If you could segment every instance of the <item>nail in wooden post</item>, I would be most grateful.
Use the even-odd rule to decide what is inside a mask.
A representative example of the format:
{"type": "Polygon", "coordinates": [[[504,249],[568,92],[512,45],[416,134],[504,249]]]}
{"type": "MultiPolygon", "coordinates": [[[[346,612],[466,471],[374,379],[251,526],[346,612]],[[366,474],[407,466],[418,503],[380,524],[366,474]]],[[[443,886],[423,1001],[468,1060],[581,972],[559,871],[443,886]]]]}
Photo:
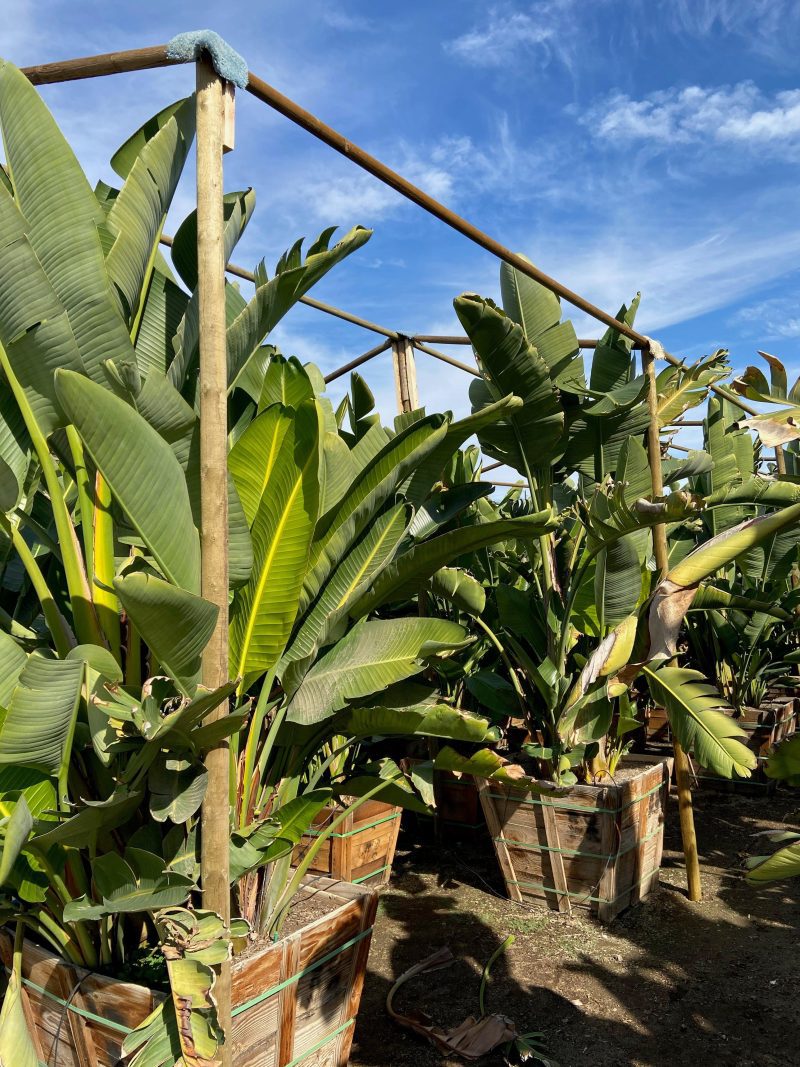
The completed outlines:
{"type": "Polygon", "coordinates": [[[403,336],[392,342],[392,349],[397,405],[399,413],[409,412],[418,408],[419,404],[417,391],[416,370],[412,341],[408,338],[403,336]]]}
{"type": "MultiPolygon", "coordinates": [[[[687,877],[689,899],[696,902],[702,899],[697,841],[694,822],[688,756],[673,734],[673,741],[680,822],[687,877]]],[[[653,498],[663,496],[663,479],[658,411],[658,397],[655,362],[649,347],[642,348],[642,366],[648,380],[648,401],[650,416],[648,431],[648,452],[653,498]]],[[[666,524],[659,524],[653,527],[653,542],[656,567],[661,576],[665,575],[669,568],[666,524]]]]}
{"type": "MultiPolygon", "coordinates": [[[[203,655],[202,678],[205,687],[215,689],[228,679],[227,380],[224,243],[223,238],[223,143],[225,119],[225,84],[206,60],[199,60],[196,66],[197,218],[200,383],[201,589],[203,597],[219,607],[218,623],[203,655]]],[[[218,745],[207,754],[208,787],[202,810],[202,843],[201,870],[204,907],[219,913],[227,925],[230,920],[229,849],[230,828],[229,755],[227,742],[218,745]]],[[[231,1019],[230,965],[223,964],[214,987],[220,1021],[229,1040],[231,1019]]],[[[230,1044],[221,1049],[223,1067],[231,1067],[230,1044]]],[[[211,721],[228,713],[225,703],[205,721],[211,721]]]]}

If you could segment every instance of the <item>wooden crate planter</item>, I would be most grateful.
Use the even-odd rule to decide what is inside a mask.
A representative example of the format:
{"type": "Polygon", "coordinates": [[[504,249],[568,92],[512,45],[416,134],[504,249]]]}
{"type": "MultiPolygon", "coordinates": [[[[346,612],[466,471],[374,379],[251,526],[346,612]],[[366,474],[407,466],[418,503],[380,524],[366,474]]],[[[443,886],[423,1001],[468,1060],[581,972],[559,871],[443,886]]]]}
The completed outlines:
{"type": "MultiPolygon", "coordinates": [[[[377,902],[376,891],[317,877],[308,881],[300,893],[325,897],[334,909],[303,928],[232,964],[233,1025],[232,1032],[232,1062],[239,1067],[344,1067],[348,1062],[356,1013],[359,1005],[377,902]]],[[[124,1036],[150,1013],[163,996],[139,985],[116,980],[69,965],[39,945],[26,941],[23,960],[23,1004],[40,1063],[52,1067],[120,1067],[124,1036]]],[[[0,932],[0,954],[7,969],[11,964],[13,939],[5,929],[0,932]]]]}
{"type": "Polygon", "coordinates": [[[510,898],[535,903],[566,913],[576,906],[587,908],[602,920],[608,922],[627,907],[645,898],[658,883],[663,843],[663,829],[672,764],[669,757],[631,756],[624,760],[625,767],[641,767],[641,771],[615,785],[575,785],[559,797],[535,796],[511,784],[479,780],[480,797],[510,898]]]}
{"type": "MultiPolygon", "coordinates": [[[[486,833],[486,824],[475,779],[469,774],[457,775],[448,770],[434,769],[433,774],[435,812],[429,815],[410,815],[416,822],[417,826],[430,832],[436,827],[459,840],[471,840],[486,833]]],[[[408,768],[419,760],[403,760],[403,765],[408,768]]]]}
{"type": "Polygon", "coordinates": [[[725,779],[706,769],[693,760],[695,778],[701,788],[719,792],[738,793],[744,795],[773,794],[777,788],[777,781],[768,777],[764,769],[770,753],[774,746],[795,732],[796,724],[795,699],[783,697],[764,701],[759,708],[745,708],[735,722],[748,735],[744,742],[755,755],[758,763],[750,778],[725,779]]]}
{"type": "MultiPolygon", "coordinates": [[[[323,843],[309,870],[348,882],[378,886],[386,884],[390,878],[402,813],[401,808],[377,800],[366,802],[348,816],[338,829],[323,843]]],[[[320,812],[311,831],[304,835],[294,854],[293,861],[299,863],[321,831],[337,814],[337,808],[327,807],[320,812]]]]}

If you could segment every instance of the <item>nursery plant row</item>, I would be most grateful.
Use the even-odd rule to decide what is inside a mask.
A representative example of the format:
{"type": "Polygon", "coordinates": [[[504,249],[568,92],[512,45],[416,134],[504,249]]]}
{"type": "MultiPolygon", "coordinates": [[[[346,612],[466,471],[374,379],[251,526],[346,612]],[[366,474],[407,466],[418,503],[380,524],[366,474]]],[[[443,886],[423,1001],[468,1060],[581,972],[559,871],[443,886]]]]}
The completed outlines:
{"type": "MultiPolygon", "coordinates": [[[[562,911],[585,905],[607,921],[657,884],[672,758],[659,744],[668,730],[692,759],[699,783],[800,781],[800,752],[795,742],[800,474],[794,389],[776,358],[732,382],[737,391],[776,410],[743,426],[736,406],[708,391],[731,376],[725,351],[658,371],[655,403],[630,341],[611,329],[587,360],[556,296],[508,266],[500,270],[501,303],[470,292],[453,301],[478,363],[467,417],[413,410],[386,421],[357,372],[340,404],[329,398],[320,369],[269,344],[271,331],[313,285],[365,245],[371,232],[358,226],[334,242],[332,229],[285,252],[271,273],[261,261],[250,298],[227,283],[228,430],[229,682],[213,691],[200,684],[200,662],[218,613],[200,594],[199,310],[196,214],[177,227],[168,261],[158,244],[194,135],[194,100],[168,106],[123,143],[110,161],[119,184],[92,186],[37,92],[10,62],[0,67],[0,481],[0,940],[7,981],[0,1025],[0,1063],[101,1067],[213,1063],[225,1039],[238,1067],[346,1064],[365,971],[379,885],[388,879],[402,811],[488,827],[510,896],[562,911]],[[200,815],[208,780],[205,756],[224,743],[230,752],[231,926],[202,904],[200,815]],[[703,447],[670,459],[668,428],[694,407],[703,417],[703,447]],[[214,1001],[215,968],[233,957],[233,1024],[223,1036],[214,1001]],[[521,483],[502,497],[481,472],[487,457],[513,468],[521,483]],[[654,418],[664,431],[664,457],[648,456],[647,432],[654,418]],[[666,528],[668,567],[655,566],[653,529],[666,528]],[[660,463],[665,490],[654,493],[650,458],[660,463]]],[[[224,195],[225,257],[230,258],[256,207],[249,188],[224,195]]],[[[752,880],[784,876],[800,869],[794,840],[753,863],[752,880]]],[[[638,295],[618,315],[633,324],[638,295]]]]}

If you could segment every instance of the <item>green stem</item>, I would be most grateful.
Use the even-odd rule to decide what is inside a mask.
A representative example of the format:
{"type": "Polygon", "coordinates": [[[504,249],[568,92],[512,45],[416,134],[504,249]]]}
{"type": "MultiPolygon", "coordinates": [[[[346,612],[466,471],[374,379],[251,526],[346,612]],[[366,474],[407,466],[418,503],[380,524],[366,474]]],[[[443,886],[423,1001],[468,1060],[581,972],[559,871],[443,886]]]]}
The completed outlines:
{"type": "Polygon", "coordinates": [[[9,535],[41,605],[44,618],[53,639],[58,656],[63,659],[76,643],[75,638],[60,611],[38,564],[18,527],[10,522],[5,515],[0,514],[0,523],[9,535]]]}
{"type": "Polygon", "coordinates": [[[525,696],[513,665],[502,644],[499,640],[496,635],[484,621],[479,616],[474,616],[474,621],[485,633],[498,652],[506,667],[519,702],[523,719],[527,719],[527,712],[525,700],[525,696]]]}
{"type": "MultiPolygon", "coordinates": [[[[264,679],[247,735],[244,764],[242,775],[242,801],[239,816],[240,826],[245,826],[249,818],[249,809],[253,775],[262,727],[268,711],[269,700],[277,666],[273,666],[264,679]]],[[[285,714],[285,707],[274,717],[265,741],[265,747],[268,751],[274,742],[274,737],[277,732],[277,726],[285,714]]]]}
{"type": "Polygon", "coordinates": [[[54,462],[45,439],[23,389],[14,374],[4,348],[0,344],[0,364],[5,373],[24,420],[42,470],[50,500],[62,555],[66,580],[71,602],[75,632],[82,643],[105,644],[93,607],[85,569],[72,522],[66,504],[54,462]]]}
{"type": "Polygon", "coordinates": [[[78,504],[81,520],[81,532],[87,571],[89,576],[94,574],[93,532],[94,520],[94,506],[91,479],[86,466],[85,456],[81,440],[74,426],[68,425],[66,429],[66,434],[72,456],[76,474],[76,482],[78,494],[78,504]]]}

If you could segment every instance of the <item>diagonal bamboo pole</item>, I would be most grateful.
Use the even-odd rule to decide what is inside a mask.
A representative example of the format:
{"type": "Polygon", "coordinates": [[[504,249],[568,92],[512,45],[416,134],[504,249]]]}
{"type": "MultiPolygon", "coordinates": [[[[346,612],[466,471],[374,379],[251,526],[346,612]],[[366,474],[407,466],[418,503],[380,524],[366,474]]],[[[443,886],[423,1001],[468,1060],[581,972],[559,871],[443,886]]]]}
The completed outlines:
{"type": "MultiPolygon", "coordinates": [[[[693,812],[688,757],[672,732],[681,830],[687,876],[689,899],[696,902],[702,899],[698,851],[693,812]]],[[[648,401],[650,416],[648,431],[648,452],[653,498],[663,496],[663,481],[659,422],[657,413],[658,401],[655,361],[649,345],[642,349],[642,366],[648,380],[648,401]]],[[[658,524],[652,528],[654,552],[657,570],[663,578],[669,568],[666,524],[658,524]]]]}
{"type": "MultiPolygon", "coordinates": [[[[197,236],[200,375],[201,592],[204,597],[218,607],[217,625],[203,655],[202,680],[206,687],[213,690],[228,680],[227,374],[223,218],[223,133],[225,121],[224,83],[207,61],[199,60],[196,65],[197,169],[197,236]]],[[[229,843],[230,835],[230,761],[227,741],[215,746],[207,755],[208,785],[201,816],[201,872],[204,907],[217,912],[228,926],[230,917],[229,843]]],[[[226,1035],[230,1035],[231,1013],[230,963],[222,964],[214,990],[220,1021],[226,1035]]],[[[231,1066],[230,1046],[227,1042],[221,1051],[223,1067],[231,1066]]],[[[227,714],[227,702],[210,715],[208,722],[227,714]]]]}

